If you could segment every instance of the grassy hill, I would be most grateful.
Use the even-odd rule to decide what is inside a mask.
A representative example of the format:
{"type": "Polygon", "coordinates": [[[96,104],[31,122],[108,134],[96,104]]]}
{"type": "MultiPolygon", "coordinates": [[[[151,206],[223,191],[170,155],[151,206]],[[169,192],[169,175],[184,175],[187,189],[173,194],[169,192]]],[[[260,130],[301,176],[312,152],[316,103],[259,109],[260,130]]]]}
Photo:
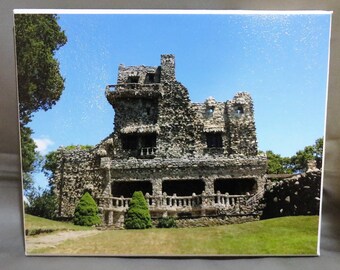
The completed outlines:
{"type": "Polygon", "coordinates": [[[25,231],[26,235],[33,235],[41,233],[48,233],[56,231],[70,231],[88,230],[93,228],[91,228],[73,225],[73,223],[69,222],[63,222],[51,220],[31,215],[27,214],[25,214],[25,231]]]}
{"type": "MultiPolygon", "coordinates": [[[[142,230],[108,230],[99,232],[98,234],[65,241],[55,247],[37,250],[33,250],[30,254],[75,254],[110,255],[229,255],[316,255],[317,250],[318,220],[318,216],[299,216],[297,217],[285,217],[240,224],[228,225],[211,227],[193,228],[150,229],[142,230]]],[[[30,217],[33,222],[35,221],[30,217]]]]}

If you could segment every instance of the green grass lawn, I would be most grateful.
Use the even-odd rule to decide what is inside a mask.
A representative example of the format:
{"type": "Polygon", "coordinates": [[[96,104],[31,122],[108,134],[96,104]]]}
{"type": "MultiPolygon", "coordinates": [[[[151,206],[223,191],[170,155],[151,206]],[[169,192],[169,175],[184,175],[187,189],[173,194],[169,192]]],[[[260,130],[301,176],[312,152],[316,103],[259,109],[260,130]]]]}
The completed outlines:
{"type": "Polygon", "coordinates": [[[318,216],[300,216],[298,217],[286,217],[253,222],[241,224],[227,225],[211,227],[193,228],[152,229],[140,230],[112,230],[102,231],[97,234],[81,238],[66,241],[52,248],[46,248],[38,250],[34,250],[29,254],[72,254],[105,255],[271,255],[316,255],[317,250],[318,216]]]}
{"type": "Polygon", "coordinates": [[[25,214],[25,231],[28,231],[27,235],[33,235],[41,233],[46,233],[58,231],[64,231],[72,230],[74,231],[85,230],[94,229],[90,227],[85,227],[73,225],[73,223],[69,222],[63,222],[55,221],[35,216],[27,214],[25,214]]]}

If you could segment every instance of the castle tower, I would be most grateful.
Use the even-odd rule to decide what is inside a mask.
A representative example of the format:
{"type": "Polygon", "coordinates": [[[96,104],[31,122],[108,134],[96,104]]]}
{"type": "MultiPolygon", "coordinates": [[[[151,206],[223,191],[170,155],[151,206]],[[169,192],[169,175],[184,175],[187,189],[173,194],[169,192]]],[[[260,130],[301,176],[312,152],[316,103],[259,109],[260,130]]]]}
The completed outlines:
{"type": "Polygon", "coordinates": [[[161,55],[161,80],[162,82],[167,81],[173,81],[176,79],[175,76],[175,56],[171,54],[163,54],[165,55],[161,55]]]}
{"type": "Polygon", "coordinates": [[[257,150],[257,144],[255,122],[254,117],[253,102],[251,97],[249,93],[243,92],[238,92],[234,97],[234,98],[226,103],[226,110],[227,114],[226,125],[229,136],[229,148],[228,150],[229,154],[236,154],[248,156],[256,156],[258,151],[257,150]]]}

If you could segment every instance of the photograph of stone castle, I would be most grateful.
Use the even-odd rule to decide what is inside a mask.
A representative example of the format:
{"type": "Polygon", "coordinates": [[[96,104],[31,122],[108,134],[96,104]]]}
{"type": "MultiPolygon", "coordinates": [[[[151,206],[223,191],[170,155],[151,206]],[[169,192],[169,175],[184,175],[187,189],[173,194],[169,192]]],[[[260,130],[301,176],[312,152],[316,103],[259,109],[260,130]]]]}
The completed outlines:
{"type": "Polygon", "coordinates": [[[28,14],[22,11],[15,14],[16,42],[25,224],[26,255],[183,256],[228,256],[233,255],[264,256],[318,255],[320,214],[322,193],[323,144],[330,34],[330,14],[326,12],[289,14],[254,13],[240,14],[221,13],[195,14],[158,13],[136,14],[113,12],[109,14],[28,14]]]}

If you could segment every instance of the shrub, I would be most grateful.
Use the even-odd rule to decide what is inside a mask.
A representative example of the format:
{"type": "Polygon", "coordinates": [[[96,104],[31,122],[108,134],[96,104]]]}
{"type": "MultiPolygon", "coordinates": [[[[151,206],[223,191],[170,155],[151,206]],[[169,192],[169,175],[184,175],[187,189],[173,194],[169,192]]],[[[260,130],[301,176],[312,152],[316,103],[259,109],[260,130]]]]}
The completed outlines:
{"type": "Polygon", "coordinates": [[[141,191],[135,191],[130,202],[129,208],[127,211],[125,218],[125,228],[130,229],[143,229],[150,228],[152,225],[150,213],[148,208],[147,203],[141,191]]]}
{"type": "Polygon", "coordinates": [[[96,203],[92,197],[88,192],[85,192],[85,193],[81,198],[75,209],[74,218],[74,224],[76,225],[85,226],[89,226],[98,225],[101,223],[101,219],[98,215],[99,212],[96,203]]]}
{"type": "Polygon", "coordinates": [[[173,228],[177,227],[175,219],[172,217],[164,217],[160,219],[159,220],[159,221],[157,225],[158,228],[173,228]]]}
{"type": "Polygon", "coordinates": [[[47,189],[43,191],[33,188],[27,195],[29,203],[25,203],[25,212],[29,214],[41,217],[51,219],[55,219],[56,217],[57,203],[56,197],[51,190],[47,190],[47,189]]]}

